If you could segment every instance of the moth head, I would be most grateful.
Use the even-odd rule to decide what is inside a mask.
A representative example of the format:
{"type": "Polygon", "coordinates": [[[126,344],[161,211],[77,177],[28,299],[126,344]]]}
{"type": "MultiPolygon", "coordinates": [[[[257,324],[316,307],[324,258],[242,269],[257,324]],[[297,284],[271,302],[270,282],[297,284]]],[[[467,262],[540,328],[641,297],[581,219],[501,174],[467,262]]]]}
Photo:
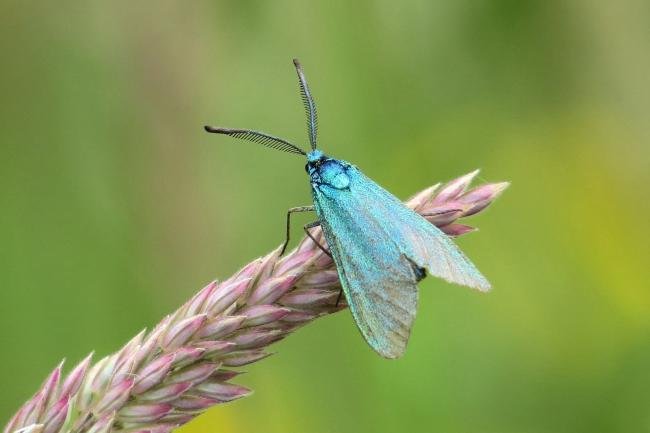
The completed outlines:
{"type": "Polygon", "coordinates": [[[307,164],[305,165],[305,169],[307,173],[311,173],[316,170],[328,159],[322,151],[317,149],[310,151],[307,155],[307,164]]]}

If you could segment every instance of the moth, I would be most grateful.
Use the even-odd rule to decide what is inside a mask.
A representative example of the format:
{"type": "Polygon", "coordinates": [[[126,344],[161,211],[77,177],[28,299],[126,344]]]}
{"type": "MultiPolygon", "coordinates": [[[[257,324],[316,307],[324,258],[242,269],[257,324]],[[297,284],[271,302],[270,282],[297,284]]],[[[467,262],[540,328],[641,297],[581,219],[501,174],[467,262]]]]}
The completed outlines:
{"type": "Polygon", "coordinates": [[[404,354],[416,313],[418,296],[417,283],[429,274],[451,282],[485,291],[490,290],[490,284],[472,263],[445,234],[423,217],[407,207],[398,199],[365,175],[354,164],[330,157],[317,148],[318,121],[316,107],[299,60],[294,59],[301,95],[307,118],[307,130],[311,150],[307,152],[286,140],[259,131],[205,126],[206,131],[255,142],[279,150],[305,156],[307,161],[305,168],[310,180],[313,205],[291,208],[287,213],[287,235],[282,251],[286,248],[289,238],[291,214],[298,212],[315,211],[319,220],[304,227],[305,231],[334,261],[343,291],[355,321],[365,340],[377,353],[386,358],[398,358],[404,354]],[[308,230],[319,225],[322,229],[328,247],[318,243],[308,230]]]}

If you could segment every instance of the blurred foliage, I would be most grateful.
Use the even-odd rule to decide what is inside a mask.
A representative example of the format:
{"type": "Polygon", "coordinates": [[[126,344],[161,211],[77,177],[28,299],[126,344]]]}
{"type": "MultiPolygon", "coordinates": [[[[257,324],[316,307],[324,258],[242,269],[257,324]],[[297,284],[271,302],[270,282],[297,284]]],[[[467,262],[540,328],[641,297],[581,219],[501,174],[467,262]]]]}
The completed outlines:
{"type": "Polygon", "coordinates": [[[482,229],[458,242],[492,281],[495,291],[485,296],[432,279],[423,281],[418,319],[406,357],[394,363],[377,358],[362,341],[347,312],[322,320],[276,346],[279,354],[254,366],[238,381],[258,391],[249,399],[215,408],[182,429],[182,433],[223,432],[595,432],[650,431],[650,229],[646,223],[650,205],[650,106],[649,3],[640,0],[608,1],[361,1],[27,2],[4,0],[0,4],[1,95],[0,194],[1,418],[5,420],[64,356],[73,363],[92,350],[103,356],[166,313],[213,277],[224,277],[281,242],[285,209],[311,202],[302,162],[290,155],[203,133],[203,123],[256,128],[303,143],[307,139],[291,57],[301,58],[319,106],[322,149],[359,165],[367,174],[402,198],[427,185],[482,167],[483,181],[511,180],[512,186],[494,208],[472,221],[482,229]]]}

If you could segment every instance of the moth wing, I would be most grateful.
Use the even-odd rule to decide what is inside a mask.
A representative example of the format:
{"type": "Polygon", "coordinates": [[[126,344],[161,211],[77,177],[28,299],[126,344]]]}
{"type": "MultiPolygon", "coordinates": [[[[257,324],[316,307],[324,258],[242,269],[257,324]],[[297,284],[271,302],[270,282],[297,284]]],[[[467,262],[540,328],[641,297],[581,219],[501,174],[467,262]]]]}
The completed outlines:
{"type": "Polygon", "coordinates": [[[447,235],[423,217],[407,207],[398,199],[361,173],[357,171],[364,180],[359,183],[361,191],[356,193],[369,197],[376,209],[377,219],[383,230],[394,242],[398,243],[402,252],[417,265],[427,270],[431,275],[442,278],[450,282],[474,288],[483,291],[487,291],[491,288],[490,284],[472,262],[467,258],[447,235]]]}
{"type": "Polygon", "coordinates": [[[388,358],[398,358],[404,353],[416,312],[418,295],[416,283],[418,279],[414,265],[387,236],[379,223],[370,203],[363,202],[363,198],[357,196],[349,190],[333,191],[328,195],[314,189],[314,201],[329,248],[336,265],[340,281],[350,309],[357,325],[364,338],[372,348],[382,356],[388,358]]]}
{"type": "Polygon", "coordinates": [[[402,355],[408,341],[417,306],[417,282],[421,276],[418,268],[424,268],[431,274],[451,282],[486,291],[490,288],[489,282],[457,247],[448,236],[352,166],[346,173],[350,179],[349,190],[337,190],[322,185],[323,190],[314,189],[314,200],[324,233],[337,268],[340,280],[355,321],[365,339],[375,351],[387,358],[395,358],[402,355]]]}
{"type": "MultiPolygon", "coordinates": [[[[336,247],[347,252],[335,258],[339,275],[350,309],[363,336],[373,349],[385,358],[397,358],[403,355],[410,336],[411,329],[416,315],[418,298],[417,279],[409,261],[402,255],[393,260],[383,262],[380,269],[368,269],[358,264],[360,249],[353,255],[348,255],[349,247],[343,242],[336,247]]],[[[375,261],[376,257],[363,257],[364,261],[375,261]]],[[[359,243],[353,244],[358,247],[359,243]]]]}

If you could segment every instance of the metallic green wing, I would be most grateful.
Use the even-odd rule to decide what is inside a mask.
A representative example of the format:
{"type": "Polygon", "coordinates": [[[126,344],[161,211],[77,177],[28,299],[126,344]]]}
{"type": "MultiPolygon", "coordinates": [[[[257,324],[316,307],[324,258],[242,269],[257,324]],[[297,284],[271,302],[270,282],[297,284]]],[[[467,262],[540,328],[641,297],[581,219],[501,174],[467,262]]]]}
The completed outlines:
{"type": "Polygon", "coordinates": [[[488,282],[447,236],[421,216],[406,207],[396,198],[364,175],[356,167],[347,165],[346,174],[349,181],[349,188],[338,189],[326,184],[312,185],[315,208],[319,216],[323,231],[336,265],[341,283],[353,316],[362,334],[371,347],[381,355],[388,358],[396,358],[402,355],[406,347],[417,308],[417,283],[422,277],[423,267],[431,274],[456,283],[486,290],[490,287],[488,282]]]}

